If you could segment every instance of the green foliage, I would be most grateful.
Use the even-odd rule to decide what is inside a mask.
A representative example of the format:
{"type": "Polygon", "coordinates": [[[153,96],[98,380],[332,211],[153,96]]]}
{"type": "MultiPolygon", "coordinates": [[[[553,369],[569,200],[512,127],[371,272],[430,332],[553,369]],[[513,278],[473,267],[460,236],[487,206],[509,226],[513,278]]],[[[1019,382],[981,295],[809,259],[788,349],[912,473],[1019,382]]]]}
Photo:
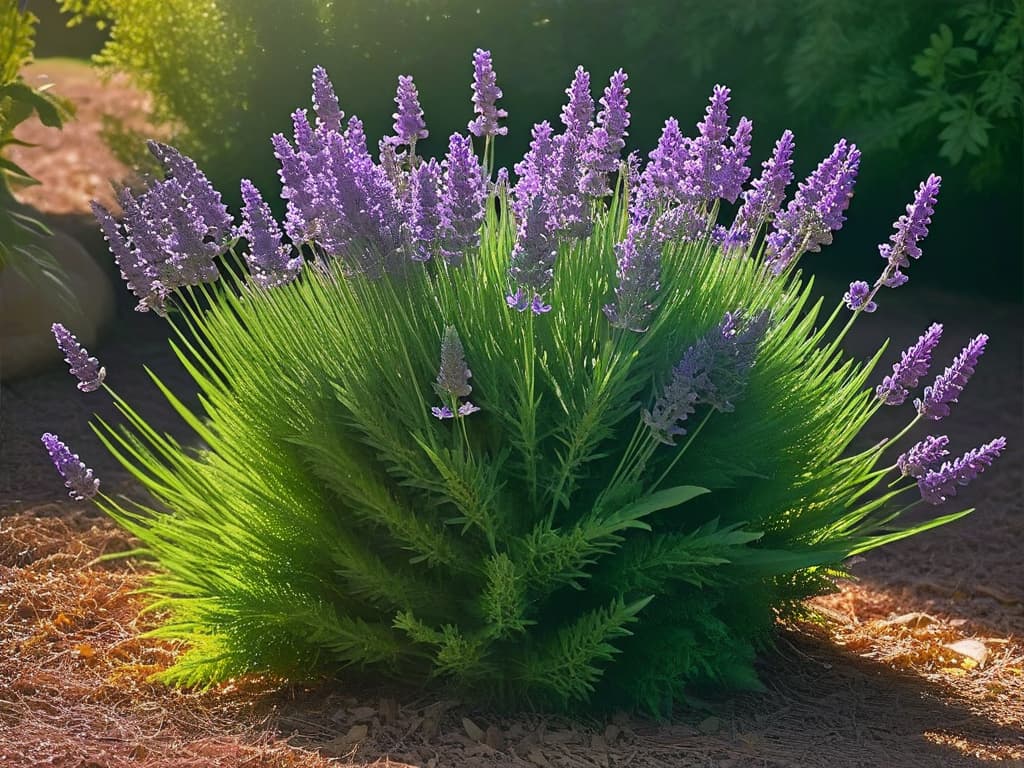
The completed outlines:
{"type": "Polygon", "coordinates": [[[14,129],[34,113],[45,126],[59,128],[71,115],[70,105],[48,93],[48,88],[32,88],[20,75],[21,68],[32,60],[36,17],[19,9],[17,0],[0,0],[0,270],[10,267],[30,281],[58,291],[68,300],[73,300],[63,281],[63,272],[52,256],[38,246],[38,238],[50,232],[41,222],[22,211],[12,192],[12,187],[38,183],[22,168],[3,154],[10,146],[32,146],[14,137],[14,129]]]}
{"type": "Polygon", "coordinates": [[[318,64],[337,74],[344,107],[365,117],[368,134],[383,134],[390,125],[391,99],[399,72],[416,71],[421,92],[434,94],[423,102],[431,124],[430,146],[443,147],[450,132],[465,129],[464,121],[443,123],[443,115],[461,115],[469,98],[468,88],[452,89],[450,83],[468,80],[467,64],[474,49],[514,28],[520,38],[508,44],[522,63],[515,82],[503,86],[514,104],[536,102],[540,93],[550,93],[550,71],[561,61],[560,72],[570,71],[572,62],[561,49],[561,34],[549,17],[570,12],[551,0],[482,4],[473,0],[292,0],[285,11],[279,0],[57,0],[72,25],[94,20],[110,31],[109,41],[95,59],[102,66],[128,73],[153,96],[156,117],[174,127],[174,144],[201,162],[213,180],[228,190],[236,188],[242,167],[260,187],[276,182],[275,170],[266,149],[271,133],[288,129],[288,115],[295,107],[294,93],[308,88],[310,70],[318,64]],[[531,36],[531,51],[523,51],[520,44],[527,33],[531,36]]]}
{"type": "MultiPolygon", "coordinates": [[[[786,4],[749,1],[731,4],[725,24],[717,6],[696,7],[668,22],[673,32],[703,41],[698,55],[682,54],[695,72],[705,72],[719,66],[736,40],[737,30],[743,37],[743,45],[758,51],[753,56],[781,69],[790,103],[813,115],[835,117],[866,147],[933,147],[952,164],[969,163],[974,181],[984,182],[1005,173],[1004,163],[1021,142],[1021,121],[1024,114],[1024,3],[1020,0],[978,0],[938,3],[928,0],[894,3],[883,0],[800,0],[786,4]]],[[[656,46],[666,32],[661,24],[679,4],[669,2],[633,7],[625,31],[634,46],[656,46]]]]}
{"type": "Polygon", "coordinates": [[[866,385],[872,366],[846,358],[831,326],[800,274],[769,278],[760,258],[727,258],[705,242],[669,246],[663,255],[660,306],[647,333],[613,329],[602,312],[615,282],[614,244],[627,224],[622,192],[596,214],[594,233],[584,241],[561,243],[548,315],[518,314],[505,305],[506,273],[514,230],[502,195],[489,210],[479,250],[457,269],[436,260],[379,281],[309,267],[294,284],[258,291],[239,274],[220,287],[187,290],[172,317],[176,353],[196,384],[202,412],[194,412],[154,376],[157,387],[195,432],[196,448],[153,430],[126,402],[114,396],[125,425],[96,424],[103,443],[152,495],[145,504],[100,495],[99,505],[136,536],[159,567],[148,588],[167,620],[154,634],[187,642],[189,650],[160,679],[181,684],[209,684],[248,672],[308,677],[355,667],[407,681],[437,681],[478,699],[512,706],[527,701],[552,707],[627,706],[661,712],[691,686],[757,687],[753,657],[769,641],[776,616],[792,612],[802,599],[830,588],[846,557],[956,516],[893,532],[895,517],[875,490],[883,482],[882,447],[851,455],[850,444],[879,406],[866,385]],[[688,443],[672,447],[657,441],[640,419],[683,351],[736,307],[770,310],[771,324],[734,412],[697,412],[688,443]],[[448,327],[456,328],[472,373],[473,401],[482,410],[464,418],[433,419],[439,344],[448,327]]]}

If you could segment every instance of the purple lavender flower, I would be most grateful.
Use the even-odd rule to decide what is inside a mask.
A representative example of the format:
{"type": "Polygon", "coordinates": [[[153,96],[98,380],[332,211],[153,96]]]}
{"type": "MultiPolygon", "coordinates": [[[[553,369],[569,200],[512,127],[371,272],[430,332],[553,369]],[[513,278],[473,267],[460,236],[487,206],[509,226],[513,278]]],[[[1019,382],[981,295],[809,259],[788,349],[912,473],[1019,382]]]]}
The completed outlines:
{"type": "Polygon", "coordinates": [[[440,201],[440,189],[442,169],[435,159],[431,158],[428,162],[422,163],[411,171],[410,178],[410,225],[413,241],[412,260],[423,262],[430,260],[441,226],[440,201]]]}
{"type": "Polygon", "coordinates": [[[550,170],[545,180],[545,200],[553,227],[556,231],[575,237],[583,237],[589,234],[591,224],[588,212],[589,200],[580,190],[580,184],[583,174],[583,155],[593,128],[594,102],[590,92],[590,75],[581,67],[577,67],[572,83],[566,90],[569,100],[562,108],[561,117],[565,131],[553,139],[553,158],[550,170]]]}
{"type": "Polygon", "coordinates": [[[660,288],[660,270],[661,246],[650,233],[650,217],[640,210],[630,223],[626,238],[614,246],[618,259],[617,275],[619,282],[615,290],[616,300],[614,304],[606,305],[603,310],[610,323],[615,327],[639,333],[647,330],[660,288]]]}
{"type": "Polygon", "coordinates": [[[523,312],[530,307],[530,296],[528,292],[524,292],[520,287],[513,294],[506,296],[506,302],[509,307],[519,312],[523,312]]]}
{"type": "Polygon", "coordinates": [[[361,121],[352,116],[344,133],[331,132],[324,134],[323,169],[314,176],[317,198],[317,228],[316,241],[328,255],[341,258],[348,270],[374,278],[399,269],[406,261],[407,226],[402,204],[395,186],[383,168],[373,162],[366,145],[366,140],[361,121]]]}
{"type": "Polygon", "coordinates": [[[956,402],[964,387],[975,370],[977,363],[984,351],[988,338],[987,334],[980,334],[971,340],[943,373],[938,375],[931,386],[926,387],[922,398],[914,400],[919,414],[933,420],[939,420],[950,413],[949,403],[956,402]]]}
{"type": "Polygon", "coordinates": [[[749,157],[752,123],[743,117],[730,138],[728,123],[728,103],[730,99],[730,91],[726,86],[716,85],[703,121],[697,125],[699,136],[689,143],[689,158],[684,162],[683,169],[688,187],[701,203],[709,204],[720,198],[735,202],[751,171],[745,164],[749,157]]]}
{"type": "Polygon", "coordinates": [[[527,152],[521,161],[513,166],[517,177],[512,204],[514,214],[519,220],[526,216],[534,198],[545,190],[547,177],[549,175],[554,155],[554,143],[552,139],[552,127],[547,120],[533,126],[531,143],[527,152]]]}
{"type": "Polygon", "coordinates": [[[509,172],[508,168],[503,166],[497,169],[491,189],[496,195],[500,196],[503,192],[507,192],[509,189],[509,172]]]}
{"type": "Polygon", "coordinates": [[[630,90],[625,84],[628,77],[621,69],[613,74],[600,102],[603,108],[597,115],[597,126],[590,134],[582,158],[584,170],[580,183],[580,191],[591,196],[600,197],[611,193],[608,174],[617,171],[630,120],[630,114],[627,109],[630,90]]]}
{"type": "Polygon", "coordinates": [[[468,396],[472,391],[472,387],[468,382],[472,374],[466,363],[463,345],[456,329],[452,326],[446,326],[442,337],[439,372],[434,387],[435,392],[442,398],[458,398],[468,396]]]}
{"type": "Polygon", "coordinates": [[[919,478],[926,474],[932,467],[940,462],[948,453],[947,447],[950,440],[946,435],[940,436],[927,436],[898,457],[896,464],[902,476],[915,478],[919,478]]]}
{"type": "Polygon", "coordinates": [[[443,187],[440,204],[441,252],[447,262],[455,266],[461,264],[468,251],[479,246],[479,230],[484,218],[486,197],[486,180],[484,172],[474,152],[471,139],[467,136],[453,134],[450,139],[448,152],[442,164],[444,171],[443,187]]]}
{"type": "Polygon", "coordinates": [[[561,109],[561,120],[567,132],[581,139],[591,131],[594,112],[594,102],[590,90],[590,75],[582,66],[578,66],[575,71],[573,79],[569,87],[565,91],[569,101],[561,109]]]}
{"type": "Polygon", "coordinates": [[[98,491],[100,482],[94,475],[93,470],[89,469],[56,435],[49,433],[42,434],[41,440],[56,468],[64,479],[70,497],[79,501],[94,497],[98,491]]]}
{"type": "Polygon", "coordinates": [[[674,118],[669,118],[666,122],[656,147],[649,155],[650,162],[646,165],[642,175],[635,200],[640,207],[646,207],[657,201],[679,202],[691,197],[692,191],[688,186],[684,174],[684,166],[689,157],[689,140],[682,136],[678,121],[674,118]]]}
{"type": "Polygon", "coordinates": [[[206,176],[197,166],[195,162],[172,147],[152,140],[147,143],[148,148],[165,169],[167,179],[174,179],[180,184],[181,196],[194,207],[196,216],[206,228],[205,235],[215,240],[220,240],[228,236],[233,230],[233,222],[222,200],[220,193],[216,191],[206,176]]]}
{"type": "Polygon", "coordinates": [[[794,199],[776,216],[772,233],[767,237],[768,255],[767,264],[774,274],[780,274],[804,252],[817,252],[832,241],[832,233],[839,230],[846,219],[843,215],[852,196],[861,154],[856,146],[843,139],[836,144],[833,151],[799,187],[794,199]]]}
{"type": "Polygon", "coordinates": [[[942,178],[932,173],[925,181],[920,184],[912,203],[906,206],[906,214],[901,216],[894,224],[895,233],[889,237],[890,243],[879,245],[879,254],[888,262],[880,282],[888,287],[897,287],[908,281],[906,275],[900,272],[900,268],[909,267],[909,258],[919,259],[922,254],[919,244],[927,235],[942,178]]]}
{"type": "Polygon", "coordinates": [[[944,326],[934,322],[917,341],[902,353],[900,361],[893,365],[891,375],[885,377],[882,382],[876,389],[876,396],[887,405],[901,405],[907,398],[909,391],[917,387],[921,377],[927,375],[931,362],[932,353],[940,341],[944,326]]]}
{"type": "Polygon", "coordinates": [[[692,375],[694,365],[690,358],[691,354],[689,350],[680,363],[673,368],[671,379],[650,410],[644,409],[641,415],[642,421],[651,431],[652,436],[660,442],[672,446],[676,444],[674,438],[685,435],[687,431],[682,425],[695,411],[695,405],[698,397],[692,375]]]}
{"type": "Polygon", "coordinates": [[[424,139],[429,135],[423,119],[423,111],[419,102],[417,89],[411,76],[399,75],[398,80],[398,86],[395,101],[398,110],[393,114],[394,122],[393,129],[396,135],[388,140],[392,143],[398,145],[407,145],[413,150],[417,140],[424,139]]]}
{"type": "Polygon", "coordinates": [[[113,215],[98,202],[92,200],[91,207],[115,261],[128,288],[140,299],[151,294],[153,279],[146,265],[138,251],[132,247],[113,215]]]}
{"type": "Polygon", "coordinates": [[[703,205],[694,198],[669,208],[654,220],[651,230],[652,242],[662,245],[673,242],[690,242],[705,234],[709,223],[707,211],[703,205]]]}
{"type": "MultiPolygon", "coordinates": [[[[274,153],[281,166],[278,174],[282,183],[281,197],[288,202],[284,229],[293,243],[303,243],[313,238],[318,230],[318,200],[311,183],[317,175],[312,169],[314,154],[309,148],[315,143],[305,111],[299,110],[291,115],[296,135],[296,145],[308,147],[296,151],[281,133],[272,135],[274,153]]],[[[318,156],[322,148],[316,146],[314,151],[318,156]]]]}
{"type": "Polygon", "coordinates": [[[730,412],[734,410],[734,402],[741,397],[746,387],[749,370],[755,362],[757,350],[768,328],[770,314],[766,309],[745,323],[743,311],[726,312],[721,324],[698,340],[694,347],[692,376],[698,396],[697,403],[707,404],[721,412],[730,412]]]}
{"type": "Polygon", "coordinates": [[[726,313],[721,323],[703,336],[685,352],[680,361],[673,369],[671,379],[650,411],[642,411],[642,419],[657,440],[669,445],[675,445],[673,438],[685,435],[686,431],[682,424],[694,411],[696,405],[706,404],[721,412],[734,411],[734,401],[740,397],[745,389],[749,371],[756,358],[757,349],[767,330],[769,315],[767,311],[763,311],[741,329],[742,311],[726,313]]]}
{"type": "Polygon", "coordinates": [[[939,470],[930,470],[918,478],[918,488],[924,501],[937,505],[956,495],[957,486],[966,486],[988,467],[1006,448],[1006,437],[999,437],[977,448],[970,450],[955,460],[944,462],[939,470]]]}
{"type": "Polygon", "coordinates": [[[874,312],[877,308],[877,303],[870,299],[872,292],[872,288],[867,282],[861,281],[855,281],[850,283],[849,290],[843,295],[843,300],[848,308],[852,311],[861,310],[867,313],[874,312]]]}
{"type": "Polygon", "coordinates": [[[467,397],[472,391],[472,386],[468,383],[472,373],[466,363],[463,345],[456,329],[452,326],[446,326],[442,337],[439,372],[433,387],[437,395],[448,402],[441,407],[432,407],[431,412],[438,420],[452,418],[456,415],[465,416],[480,410],[477,406],[468,401],[458,405],[453,412],[452,406],[462,397],[467,397]]]}
{"type": "Polygon", "coordinates": [[[496,101],[502,97],[502,91],[497,85],[490,52],[478,48],[474,53],[474,75],[472,89],[475,118],[468,124],[469,131],[477,137],[501,135],[507,135],[507,127],[499,126],[498,121],[508,116],[506,110],[496,107],[496,101]]]}
{"type": "Polygon", "coordinates": [[[97,390],[102,384],[107,373],[95,357],[90,357],[88,352],[68,330],[61,323],[54,323],[51,328],[52,332],[61,351],[65,356],[65,360],[69,366],[70,371],[79,381],[77,388],[84,392],[91,392],[97,390]]]}
{"type": "Polygon", "coordinates": [[[515,294],[505,298],[510,307],[522,311],[532,306],[535,310],[544,303],[530,305],[527,298],[532,292],[539,301],[539,294],[549,287],[553,278],[554,265],[557,255],[557,241],[546,213],[543,193],[538,193],[533,198],[525,216],[519,222],[517,234],[510,261],[509,276],[519,287],[515,294]]]}
{"type": "Polygon", "coordinates": [[[325,69],[318,65],[313,71],[313,103],[317,118],[317,123],[327,130],[340,131],[344,113],[340,108],[338,99],[325,69]]]}
{"type": "Polygon", "coordinates": [[[126,187],[120,190],[118,196],[124,215],[120,228],[103,206],[96,204],[93,208],[129,287],[140,300],[137,310],[142,311],[153,310],[163,314],[166,298],[177,288],[215,281],[220,275],[213,261],[226,250],[232,223],[217,194],[191,161],[168,147],[154,144],[151,148],[170,169],[168,179],[153,182],[144,193],[135,196],[126,187]]]}
{"type": "Polygon", "coordinates": [[[459,416],[466,416],[481,410],[480,408],[468,400],[460,405],[457,411],[459,416]]]}
{"type": "Polygon", "coordinates": [[[301,256],[291,257],[292,250],[290,246],[282,243],[282,232],[268,205],[250,180],[242,179],[241,186],[243,223],[239,229],[239,236],[248,240],[249,248],[244,257],[250,268],[254,281],[262,288],[276,287],[292,281],[298,274],[302,264],[301,256]]]}
{"type": "Polygon", "coordinates": [[[744,193],[742,205],[735,218],[731,229],[732,233],[745,232],[751,234],[761,223],[774,217],[784,199],[786,189],[793,178],[792,168],[792,155],[794,148],[794,138],[791,131],[786,130],[776,143],[772,156],[762,164],[762,175],[751,183],[751,189],[744,193]]]}
{"type": "Polygon", "coordinates": [[[396,148],[398,144],[391,139],[395,137],[384,137],[378,143],[378,164],[383,170],[390,183],[403,194],[408,192],[408,183],[405,171],[402,166],[404,155],[400,155],[396,148]]]}

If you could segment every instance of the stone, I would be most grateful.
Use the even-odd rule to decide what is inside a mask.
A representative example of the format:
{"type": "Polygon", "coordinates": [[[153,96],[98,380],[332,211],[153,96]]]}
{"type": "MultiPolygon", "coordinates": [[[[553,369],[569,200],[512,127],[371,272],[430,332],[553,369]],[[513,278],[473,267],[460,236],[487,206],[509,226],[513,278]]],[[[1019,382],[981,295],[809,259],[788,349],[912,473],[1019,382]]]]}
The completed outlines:
{"type": "Polygon", "coordinates": [[[0,271],[0,379],[7,381],[32,374],[61,362],[62,358],[49,329],[54,322],[63,323],[93,355],[97,355],[96,344],[101,332],[112,322],[115,312],[114,288],[108,276],[78,242],[64,233],[54,230],[53,236],[39,239],[40,245],[52,255],[65,274],[68,287],[76,302],[71,304],[49,285],[45,277],[27,278],[9,265],[0,271]]]}

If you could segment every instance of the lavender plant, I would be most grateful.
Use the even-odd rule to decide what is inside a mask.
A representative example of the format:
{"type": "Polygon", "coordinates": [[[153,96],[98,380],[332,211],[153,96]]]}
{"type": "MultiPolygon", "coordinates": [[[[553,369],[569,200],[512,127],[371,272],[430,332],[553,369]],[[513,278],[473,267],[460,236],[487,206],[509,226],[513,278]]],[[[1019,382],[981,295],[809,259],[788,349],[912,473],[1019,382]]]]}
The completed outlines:
{"type": "Polygon", "coordinates": [[[400,77],[394,131],[372,156],[359,118],[345,117],[324,70],[314,71],[314,114],[293,113],[294,137],[273,136],[287,210],[283,231],[258,190],[244,180],[241,223],[236,226],[202,171],[173,149],[151,145],[168,174],[140,194],[122,193],[123,219],[97,206],[97,217],[139,310],[165,313],[176,334],[173,349],[196,383],[201,411],[192,411],[154,375],[155,384],[196,434],[192,445],[157,432],[108,386],[105,369],[60,325],[54,331],[83,392],[103,388],[124,415],[124,425],[95,422],[104,445],[139,481],[149,497],[131,502],[104,494],[92,472],[53,434],[42,438],[73,495],[90,498],[139,539],[158,567],[148,588],[167,619],[154,635],[186,641],[188,650],[159,678],[177,684],[210,684],[244,673],[305,677],[355,668],[385,677],[450,684],[477,698],[565,707],[625,705],[659,712],[691,686],[757,687],[753,658],[770,641],[776,618],[804,613],[803,599],[832,589],[846,558],[959,518],[969,509],[898,527],[906,509],[945,500],[990,465],[1006,445],[1002,437],[947,462],[949,436],[930,436],[900,452],[904,436],[922,419],[940,420],[960,396],[985,347],[982,334],[917,399],[900,434],[858,452],[854,440],[879,409],[902,406],[928,374],[942,327],[933,325],[879,384],[872,371],[886,353],[858,363],[841,349],[847,330],[919,251],[940,182],[928,180],[882,253],[887,265],[875,285],[860,281],[829,315],[795,266],[802,254],[829,244],[851,199],[860,153],[843,140],[785,203],[795,143],[788,131],[748,187],[751,121],[729,117],[729,89],[717,86],[693,139],[671,118],[648,161],[622,155],[629,122],[625,73],[614,72],[596,112],[588,72],[576,69],[558,130],[542,122],[514,175],[492,168],[505,115],[490,54],[474,56],[472,135],[453,134],[441,162],[416,156],[416,142],[427,130],[412,78],[400,77]],[[740,205],[731,224],[718,224],[723,201],[740,205]]]}

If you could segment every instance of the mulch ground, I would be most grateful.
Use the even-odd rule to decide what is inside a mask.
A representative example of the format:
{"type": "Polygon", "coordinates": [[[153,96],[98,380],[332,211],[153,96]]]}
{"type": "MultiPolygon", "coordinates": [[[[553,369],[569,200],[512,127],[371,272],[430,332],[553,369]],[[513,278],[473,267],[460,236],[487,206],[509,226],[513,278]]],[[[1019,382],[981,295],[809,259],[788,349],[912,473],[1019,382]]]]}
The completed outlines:
{"type": "MultiPolygon", "coordinates": [[[[480,710],[418,690],[377,690],[339,680],[300,686],[270,679],[244,679],[206,692],[175,690],[148,682],[149,675],[169,664],[181,648],[143,636],[160,618],[142,611],[144,566],[131,559],[102,560],[101,556],[133,547],[126,534],[85,506],[68,500],[37,439],[46,429],[58,432],[97,469],[107,488],[131,493],[133,483],[105,454],[86,424],[93,413],[113,418],[109,403],[78,394],[62,369],[3,385],[0,404],[0,766],[77,768],[203,766],[832,766],[974,766],[1001,760],[1024,765],[1024,588],[1019,551],[1024,538],[1022,499],[1021,307],[921,289],[910,283],[876,315],[864,317],[848,347],[862,357],[883,337],[891,335],[890,360],[934,320],[946,321],[946,336],[937,359],[949,358],[979,329],[992,335],[991,345],[954,416],[943,424],[960,451],[1003,433],[1012,443],[1005,457],[958,500],[978,510],[962,521],[860,558],[837,594],[815,599],[823,624],[780,627],[777,648],[763,657],[759,668],[768,691],[707,701],[660,723],[620,714],[599,720],[575,720],[530,712],[512,717],[480,710]]],[[[94,248],[99,242],[81,211],[88,198],[107,189],[93,174],[115,177],[127,171],[97,139],[104,114],[118,114],[126,103],[144,115],[146,100],[121,81],[102,84],[86,67],[42,62],[32,72],[49,71],[61,91],[79,102],[79,119],[58,136],[29,125],[30,138],[48,141],[46,152],[26,153],[17,160],[45,182],[25,201],[53,214],[94,248]]],[[[97,350],[117,389],[161,430],[188,435],[140,368],[148,364],[177,391],[187,390],[189,379],[170,356],[162,323],[127,311],[97,350]]],[[[899,408],[888,410],[864,441],[892,432],[899,408]]]]}

